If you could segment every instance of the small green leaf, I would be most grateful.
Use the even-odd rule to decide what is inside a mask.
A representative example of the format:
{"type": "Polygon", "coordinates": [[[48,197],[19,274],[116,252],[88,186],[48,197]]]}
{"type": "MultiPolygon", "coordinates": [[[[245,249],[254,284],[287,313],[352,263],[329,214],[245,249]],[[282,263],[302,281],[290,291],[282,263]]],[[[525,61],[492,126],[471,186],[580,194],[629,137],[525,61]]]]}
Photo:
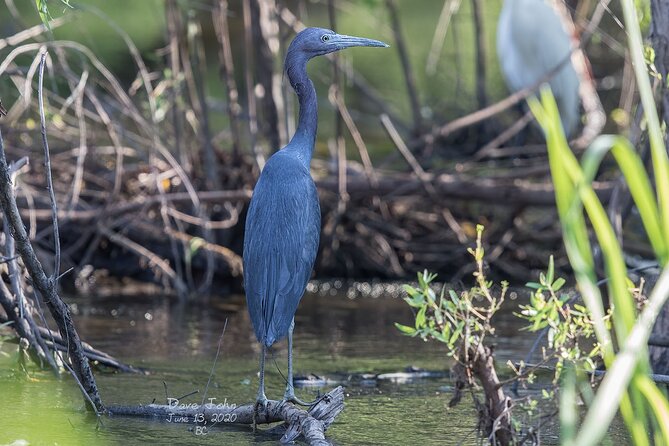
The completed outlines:
{"type": "Polygon", "coordinates": [[[443,336],[445,340],[444,342],[448,342],[448,339],[450,336],[451,329],[450,324],[449,325],[448,323],[443,326],[441,335],[443,336]]]}
{"type": "Polygon", "coordinates": [[[554,258],[552,254],[549,258],[549,262],[547,272],[546,278],[546,282],[547,284],[551,284],[553,282],[554,278],[554,258]]]}
{"type": "Polygon", "coordinates": [[[554,292],[556,292],[560,290],[566,282],[565,279],[561,278],[557,278],[552,284],[552,288],[554,292]]]}
{"type": "Polygon", "coordinates": [[[194,237],[190,240],[189,247],[189,260],[190,258],[191,260],[201,247],[206,245],[206,241],[203,239],[199,237],[194,237]]]}
{"type": "Polygon", "coordinates": [[[425,298],[422,293],[418,293],[411,299],[406,300],[409,305],[415,308],[420,308],[424,307],[425,303],[425,298]]]}
{"type": "Polygon", "coordinates": [[[425,327],[426,323],[426,313],[427,307],[423,306],[418,312],[415,319],[415,328],[418,329],[425,327]]]}
{"type": "Polygon", "coordinates": [[[35,0],[36,8],[37,6],[38,13],[45,27],[49,30],[51,30],[49,22],[51,18],[49,11],[48,12],[47,0],[35,0]]]}
{"type": "Polygon", "coordinates": [[[416,330],[414,328],[404,325],[398,323],[394,323],[395,327],[404,334],[413,336],[416,334],[416,330]]]}
{"type": "Polygon", "coordinates": [[[460,337],[463,331],[464,325],[464,321],[460,321],[458,324],[456,329],[452,334],[449,341],[449,346],[452,346],[460,337]]]}
{"type": "Polygon", "coordinates": [[[409,285],[405,284],[403,287],[404,291],[411,297],[413,297],[420,292],[419,291],[413,287],[409,285]]]}
{"type": "Polygon", "coordinates": [[[457,294],[454,290],[449,290],[449,295],[452,301],[455,305],[458,305],[459,303],[459,298],[457,294]]]}

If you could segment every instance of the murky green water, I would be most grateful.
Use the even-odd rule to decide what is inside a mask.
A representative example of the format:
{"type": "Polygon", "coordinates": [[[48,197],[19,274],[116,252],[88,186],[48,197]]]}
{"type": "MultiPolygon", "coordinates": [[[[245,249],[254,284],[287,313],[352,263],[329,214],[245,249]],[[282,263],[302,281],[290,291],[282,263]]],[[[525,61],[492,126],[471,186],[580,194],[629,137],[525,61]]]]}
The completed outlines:
{"type": "MultiPolygon", "coordinates": [[[[82,337],[87,341],[129,363],[149,369],[150,375],[96,374],[101,395],[105,404],[142,404],[165,401],[166,396],[179,397],[198,389],[200,393],[184,399],[188,403],[201,401],[224,324],[228,320],[220,354],[207,396],[217,398],[217,402],[244,403],[254,400],[257,383],[257,358],[258,350],[242,296],[227,300],[213,299],[208,303],[180,305],[167,299],[135,297],[76,300],[76,320],[82,337]]],[[[240,445],[261,443],[276,444],[278,439],[240,427],[214,428],[206,436],[193,434],[190,425],[128,418],[105,418],[100,426],[82,411],[83,405],[79,392],[69,378],[58,380],[45,372],[16,372],[16,346],[5,342],[0,360],[0,391],[3,409],[0,413],[0,445],[24,438],[31,444],[229,444],[240,445]]],[[[296,374],[336,375],[363,372],[377,373],[401,371],[409,365],[432,370],[448,370],[449,364],[441,346],[400,335],[393,327],[393,322],[411,322],[411,313],[401,299],[386,297],[349,299],[342,295],[306,295],[296,315],[296,374]]],[[[329,438],[339,445],[426,444],[443,445],[476,444],[476,415],[468,397],[456,408],[448,409],[450,380],[445,378],[417,380],[408,384],[379,381],[370,385],[350,383],[346,385],[346,408],[328,432],[329,438]]],[[[500,361],[523,357],[534,337],[518,330],[518,321],[510,314],[499,314],[498,325],[497,354],[500,361]]],[[[269,398],[280,398],[284,388],[283,380],[270,358],[267,368],[267,389],[269,398]]],[[[276,364],[283,372],[286,367],[286,345],[283,341],[273,350],[276,364]]],[[[309,400],[316,395],[316,389],[300,388],[297,395],[309,400]]],[[[557,436],[548,429],[543,436],[544,444],[556,444],[557,436]]]]}

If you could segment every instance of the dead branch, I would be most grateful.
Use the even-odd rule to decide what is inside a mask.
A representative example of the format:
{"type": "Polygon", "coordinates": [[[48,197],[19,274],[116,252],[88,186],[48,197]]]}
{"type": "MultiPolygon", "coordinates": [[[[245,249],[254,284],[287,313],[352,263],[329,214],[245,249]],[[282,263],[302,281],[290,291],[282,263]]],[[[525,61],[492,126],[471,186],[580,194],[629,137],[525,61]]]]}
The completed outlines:
{"type": "Polygon", "coordinates": [[[6,159],[3,140],[0,131],[0,205],[11,229],[12,236],[16,242],[16,248],[23,261],[37,291],[45,301],[57,324],[62,337],[69,340],[68,345],[68,356],[75,375],[84,390],[88,401],[92,403],[91,409],[98,413],[102,412],[104,408],[97,389],[96,382],[84,353],[82,344],[72,320],[68,306],[63,302],[56,290],[56,281],[48,278],[43,269],[28,238],[28,236],[20,216],[12,190],[12,184],[6,159]]]}
{"type": "MultiPolygon", "coordinates": [[[[463,175],[425,173],[424,180],[432,184],[443,199],[475,200],[490,203],[509,205],[514,204],[547,207],[553,207],[555,203],[554,190],[552,184],[548,182],[535,182],[518,179],[503,181],[492,180],[485,178],[476,178],[463,175]]],[[[347,185],[348,193],[357,198],[367,197],[376,194],[391,196],[421,196],[419,191],[423,186],[423,181],[419,180],[412,175],[398,173],[393,175],[385,175],[379,181],[377,189],[371,189],[366,179],[359,177],[350,178],[347,185]]],[[[614,183],[610,182],[594,182],[593,187],[599,197],[604,203],[608,202],[614,183]]],[[[335,193],[338,189],[336,179],[326,178],[317,181],[318,188],[335,193]]]]}

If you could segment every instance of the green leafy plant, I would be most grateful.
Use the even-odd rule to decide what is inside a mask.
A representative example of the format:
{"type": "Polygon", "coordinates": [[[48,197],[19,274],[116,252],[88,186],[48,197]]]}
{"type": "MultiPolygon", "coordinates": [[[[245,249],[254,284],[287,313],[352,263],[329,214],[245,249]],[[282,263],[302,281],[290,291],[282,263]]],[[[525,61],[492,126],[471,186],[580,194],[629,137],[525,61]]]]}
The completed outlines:
{"type": "Polygon", "coordinates": [[[539,282],[530,282],[525,285],[532,290],[529,305],[520,305],[520,313],[515,314],[531,323],[527,328],[531,331],[547,330],[547,346],[549,350],[544,352],[544,360],[556,359],[554,382],[559,380],[562,370],[566,362],[571,367],[589,372],[593,372],[601,358],[601,348],[594,335],[594,323],[590,310],[586,307],[577,303],[572,303],[573,297],[569,293],[559,293],[566,281],[561,277],[555,278],[553,257],[550,256],[547,272],[540,274],[539,282]]]}
{"type": "MultiPolygon", "coordinates": [[[[568,445],[596,444],[601,441],[619,408],[635,445],[669,444],[669,402],[649,377],[649,366],[646,344],[655,319],[669,296],[669,271],[667,267],[669,240],[669,161],[645,63],[641,35],[634,5],[631,0],[622,0],[629,46],[649,135],[652,163],[656,185],[654,190],[641,159],[627,139],[617,136],[600,136],[584,154],[580,163],[570,150],[561,127],[556,102],[548,89],[542,90],[541,99],[531,98],[527,102],[545,132],[552,175],[565,246],[586,306],[592,314],[593,327],[607,368],[607,372],[580,426],[576,417],[563,411],[562,442],[568,445]],[[623,253],[604,208],[591,185],[604,155],[611,152],[626,181],[642,220],[651,246],[663,270],[641,313],[637,312],[634,296],[629,287],[623,253]],[[586,216],[602,250],[607,278],[607,288],[612,307],[612,331],[607,327],[602,296],[597,284],[586,216]]],[[[576,391],[562,393],[562,407],[573,407],[576,391]]]]}
{"type": "Polygon", "coordinates": [[[425,340],[433,339],[443,343],[447,349],[447,354],[455,359],[456,364],[453,370],[455,377],[455,390],[449,405],[453,406],[460,401],[464,388],[469,390],[479,414],[479,427],[486,438],[491,438],[496,445],[513,445],[515,433],[511,417],[511,400],[505,394],[495,368],[493,350],[484,343],[486,336],[495,334],[491,320],[504,302],[508,286],[507,282],[502,282],[499,292],[493,292],[493,283],[487,280],[484,273],[484,249],[482,243],[483,226],[478,225],[476,247],[468,250],[477,264],[474,274],[476,285],[459,293],[442,288],[438,296],[431,285],[437,276],[426,271],[418,274],[418,288],[405,284],[406,297],[405,301],[416,310],[414,327],[396,324],[397,328],[406,335],[419,336],[425,340]],[[480,402],[477,390],[479,386],[483,388],[485,402],[480,402]]]}
{"type": "Polygon", "coordinates": [[[474,276],[477,282],[475,286],[458,294],[452,289],[447,292],[443,287],[438,295],[430,286],[437,276],[426,271],[418,274],[418,288],[404,284],[404,289],[407,295],[404,299],[409,306],[416,309],[415,322],[413,327],[396,323],[395,325],[402,333],[412,336],[418,336],[425,340],[434,339],[445,344],[448,349],[448,356],[457,356],[462,341],[470,345],[482,342],[486,335],[495,333],[490,321],[505,300],[508,283],[502,281],[500,293],[496,295],[492,290],[493,284],[486,280],[484,273],[484,251],[481,240],[484,226],[478,225],[476,247],[468,250],[474,258],[477,266],[474,276]]]}
{"type": "MultiPolygon", "coordinates": [[[[599,382],[593,381],[595,368],[604,360],[604,349],[596,335],[598,326],[608,333],[612,328],[613,312],[602,310],[602,316],[597,320],[589,307],[576,302],[573,295],[563,291],[566,280],[556,276],[553,256],[549,259],[547,271],[539,274],[538,281],[526,284],[531,291],[529,304],[519,305],[516,315],[530,323],[526,329],[532,331],[547,330],[547,344],[543,351],[543,361],[537,365],[520,364],[520,369],[509,361],[508,366],[517,374],[506,382],[514,380],[531,383],[535,380],[534,371],[541,366],[553,369],[552,385],[542,389],[541,398],[529,395],[514,401],[504,395],[502,384],[498,379],[492,350],[485,346],[484,340],[495,333],[492,319],[505,301],[508,285],[502,281],[499,293],[494,293],[495,285],[484,276],[484,251],[481,240],[484,227],[478,226],[476,247],[469,250],[477,265],[474,275],[476,282],[474,286],[459,293],[444,287],[437,293],[433,284],[437,276],[426,271],[418,274],[418,286],[404,285],[407,304],[415,310],[414,326],[395,324],[402,333],[428,340],[435,340],[444,344],[448,355],[455,359],[456,384],[451,406],[459,401],[462,388],[469,388],[484,425],[490,418],[507,422],[506,435],[496,439],[497,444],[514,444],[519,432],[532,432],[531,426],[543,417],[534,416],[552,406],[548,413],[558,410],[555,400],[560,385],[560,406],[563,431],[573,437],[577,431],[576,424],[578,409],[574,401],[579,395],[586,402],[595,401],[592,388],[599,382]],[[482,404],[475,395],[478,387],[476,381],[482,385],[486,401],[482,404]],[[577,386],[574,381],[577,377],[583,380],[590,376],[590,381],[577,386]],[[488,408],[503,405],[505,409],[496,413],[488,408]],[[514,408],[515,418],[511,418],[510,406],[514,408]]],[[[642,383],[650,398],[658,399],[653,389],[642,383]]],[[[624,281],[627,292],[639,294],[628,281],[624,281]]],[[[493,427],[483,431],[491,439],[493,427]]]]}

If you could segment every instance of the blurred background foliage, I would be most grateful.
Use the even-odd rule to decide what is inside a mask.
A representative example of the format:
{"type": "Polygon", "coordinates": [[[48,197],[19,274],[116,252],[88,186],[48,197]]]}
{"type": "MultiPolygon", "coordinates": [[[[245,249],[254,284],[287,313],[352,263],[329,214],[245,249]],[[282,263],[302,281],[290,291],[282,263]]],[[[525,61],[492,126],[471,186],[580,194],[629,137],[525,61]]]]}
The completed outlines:
{"type": "MultiPolygon", "coordinates": [[[[398,1],[399,15],[425,118],[439,122],[454,119],[476,109],[474,28],[471,2],[464,0],[452,18],[434,74],[428,74],[425,68],[435,29],[444,2],[440,0],[423,0],[419,2],[398,1]]],[[[164,0],[119,0],[111,2],[104,0],[88,0],[72,3],[72,10],[56,0],[48,2],[53,19],[74,14],[75,19],[53,30],[53,39],[77,41],[87,46],[128,86],[138,72],[122,39],[108,22],[113,21],[128,34],[137,46],[150,69],[162,67],[162,57],[157,55],[166,43],[164,0]],[[96,10],[105,15],[94,14],[96,10]]],[[[351,51],[338,54],[344,64],[355,63],[356,68],[398,114],[410,122],[411,112],[398,53],[393,51],[351,51]]],[[[337,2],[337,31],[346,34],[374,37],[394,44],[387,11],[381,0],[337,2]]],[[[217,45],[210,15],[214,1],[179,2],[202,26],[207,55],[207,90],[210,97],[223,101],[224,91],[218,73],[217,45]]],[[[495,48],[495,31],[502,0],[486,1],[483,12],[486,52],[486,85],[490,101],[497,101],[508,94],[499,70],[495,48]]],[[[319,139],[323,140],[333,133],[334,110],[326,99],[332,69],[326,60],[316,59],[310,63],[310,71],[319,95],[321,117],[319,139]]],[[[21,22],[14,19],[7,8],[0,8],[0,34],[8,36],[41,22],[33,1],[21,1],[14,4],[21,17],[21,22]]],[[[286,1],[279,3],[302,15],[301,19],[306,25],[328,28],[329,22],[326,1],[286,1]]],[[[373,116],[363,116],[360,126],[373,156],[394,151],[385,137],[380,122],[373,116]]],[[[243,60],[243,25],[241,1],[231,1],[229,19],[233,56],[237,60],[243,60]]],[[[369,109],[364,100],[348,87],[344,95],[347,102],[353,109],[363,112],[369,109]]],[[[244,64],[238,62],[234,68],[240,91],[244,91],[244,64]]],[[[620,67],[620,60],[609,54],[609,61],[598,60],[605,72],[611,71],[611,64],[620,67]]],[[[212,115],[214,127],[221,128],[227,125],[225,113],[212,115]]],[[[290,32],[280,36],[286,45],[295,34],[290,32]]],[[[327,154],[326,145],[319,144],[321,155],[327,154]]],[[[350,156],[356,157],[355,149],[349,144],[350,156]]],[[[4,87],[0,84],[0,95],[11,90],[4,87]]]]}

